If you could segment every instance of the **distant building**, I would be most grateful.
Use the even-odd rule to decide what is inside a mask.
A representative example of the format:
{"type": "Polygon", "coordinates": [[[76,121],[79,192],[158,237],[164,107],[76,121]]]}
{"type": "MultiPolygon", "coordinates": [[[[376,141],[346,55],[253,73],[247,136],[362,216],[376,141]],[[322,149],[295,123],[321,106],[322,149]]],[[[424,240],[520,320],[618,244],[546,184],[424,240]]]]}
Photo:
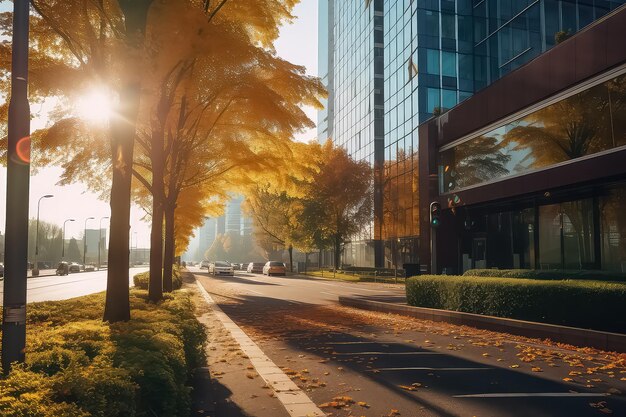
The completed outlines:
{"type": "MultiPolygon", "coordinates": [[[[100,258],[103,262],[107,260],[107,244],[106,246],[107,238],[107,229],[104,228],[100,230],[96,229],[86,229],[86,254],[85,258],[87,263],[98,263],[99,245],[98,243],[100,239],[100,258]]],[[[84,246],[79,249],[81,250],[82,251],[84,246]]],[[[84,245],[85,241],[82,242],[84,245]]]]}

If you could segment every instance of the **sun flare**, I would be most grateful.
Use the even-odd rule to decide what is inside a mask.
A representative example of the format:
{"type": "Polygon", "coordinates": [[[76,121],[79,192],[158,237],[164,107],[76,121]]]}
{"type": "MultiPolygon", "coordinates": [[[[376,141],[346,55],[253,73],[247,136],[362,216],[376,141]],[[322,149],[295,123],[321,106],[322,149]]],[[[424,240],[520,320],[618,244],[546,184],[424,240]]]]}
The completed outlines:
{"type": "Polygon", "coordinates": [[[95,123],[104,124],[109,121],[113,113],[113,101],[110,92],[103,88],[96,88],[89,91],[80,98],[77,102],[77,115],[84,120],[95,123]]]}

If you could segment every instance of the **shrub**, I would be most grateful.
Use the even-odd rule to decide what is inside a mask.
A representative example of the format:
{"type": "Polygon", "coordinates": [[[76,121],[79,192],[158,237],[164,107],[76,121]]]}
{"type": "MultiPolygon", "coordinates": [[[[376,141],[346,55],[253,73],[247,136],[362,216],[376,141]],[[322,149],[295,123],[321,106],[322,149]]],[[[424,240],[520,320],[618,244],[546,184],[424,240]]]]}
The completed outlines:
{"type": "Polygon", "coordinates": [[[596,281],[555,281],[499,278],[495,277],[442,276],[425,275],[408,279],[406,285],[407,301],[409,305],[510,318],[624,333],[626,329],[626,285],[619,283],[611,283],[596,281]]]}
{"type": "MultiPolygon", "coordinates": [[[[147,272],[140,273],[133,276],[133,282],[134,286],[143,289],[148,289],[149,285],[149,271],[145,271],[147,272]]],[[[173,268],[172,285],[174,290],[180,289],[183,283],[179,268],[175,267],[173,268]]]]}
{"type": "Polygon", "coordinates": [[[131,294],[131,321],[111,324],[102,322],[101,318],[105,295],[99,294],[58,302],[35,303],[29,306],[26,363],[15,368],[8,377],[0,380],[0,415],[15,417],[68,417],[72,416],[125,417],[158,415],[165,416],[188,416],[190,409],[190,389],[187,385],[193,368],[203,365],[205,361],[204,350],[206,335],[204,328],[195,318],[193,302],[187,290],[165,295],[163,303],[147,303],[147,291],[132,289],[131,294]]]}
{"type": "Polygon", "coordinates": [[[626,274],[617,272],[594,270],[545,270],[523,269],[471,269],[462,274],[466,276],[499,277],[514,278],[540,279],[545,280],[562,280],[566,279],[575,280],[583,280],[622,281],[626,281],[626,274]]]}

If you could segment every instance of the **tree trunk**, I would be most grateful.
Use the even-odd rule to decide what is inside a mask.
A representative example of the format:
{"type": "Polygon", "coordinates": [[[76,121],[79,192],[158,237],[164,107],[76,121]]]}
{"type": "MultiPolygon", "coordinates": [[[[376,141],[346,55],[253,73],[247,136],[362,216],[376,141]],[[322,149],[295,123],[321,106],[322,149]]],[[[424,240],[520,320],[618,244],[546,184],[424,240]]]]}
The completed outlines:
{"type": "Polygon", "coordinates": [[[288,247],[289,258],[290,266],[290,272],[293,272],[293,247],[294,246],[290,245],[288,247]]]}
{"type": "Polygon", "coordinates": [[[149,276],[149,301],[157,302],[163,299],[163,272],[162,268],[163,262],[163,219],[164,215],[162,202],[157,197],[153,196],[152,220],[151,231],[150,265],[149,276]]]}
{"type": "MultiPolygon", "coordinates": [[[[122,73],[126,78],[119,91],[118,117],[111,120],[111,136],[112,178],[110,204],[111,208],[110,221],[110,234],[107,277],[107,287],[103,320],[111,322],[130,320],[129,285],[129,247],[131,188],[135,127],[139,104],[141,83],[132,64],[132,59],[124,60],[125,69],[122,73]]],[[[153,0],[132,1],[125,0],[118,2],[125,17],[125,31],[129,41],[129,48],[138,49],[144,36],[148,11],[153,0]]]]}
{"type": "Polygon", "coordinates": [[[340,243],[338,238],[335,238],[334,241],[334,268],[335,270],[339,269],[340,263],[340,243]]]}
{"type": "Polygon", "coordinates": [[[135,132],[135,122],[138,109],[140,87],[138,83],[132,83],[125,86],[120,92],[120,112],[123,116],[111,121],[111,140],[112,166],[113,172],[110,199],[111,212],[110,217],[110,235],[108,256],[107,285],[104,315],[104,321],[113,322],[130,320],[129,285],[129,240],[133,147],[135,132]]]}
{"type": "Polygon", "coordinates": [[[166,204],[165,209],[165,253],[163,261],[163,292],[172,292],[173,288],[173,266],[175,254],[175,228],[174,224],[175,216],[175,208],[170,204],[166,204]]]}

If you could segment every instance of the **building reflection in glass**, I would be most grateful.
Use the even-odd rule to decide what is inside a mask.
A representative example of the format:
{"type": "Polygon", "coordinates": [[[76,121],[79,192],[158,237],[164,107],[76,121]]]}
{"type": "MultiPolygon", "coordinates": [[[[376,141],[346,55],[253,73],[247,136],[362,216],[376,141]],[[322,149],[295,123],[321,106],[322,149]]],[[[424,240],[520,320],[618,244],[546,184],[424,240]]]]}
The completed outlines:
{"type": "Polygon", "coordinates": [[[440,181],[440,191],[444,193],[491,181],[502,179],[508,176],[526,173],[597,153],[626,145],[626,75],[621,75],[608,81],[595,85],[479,136],[470,139],[440,153],[439,169],[440,181]]]}

